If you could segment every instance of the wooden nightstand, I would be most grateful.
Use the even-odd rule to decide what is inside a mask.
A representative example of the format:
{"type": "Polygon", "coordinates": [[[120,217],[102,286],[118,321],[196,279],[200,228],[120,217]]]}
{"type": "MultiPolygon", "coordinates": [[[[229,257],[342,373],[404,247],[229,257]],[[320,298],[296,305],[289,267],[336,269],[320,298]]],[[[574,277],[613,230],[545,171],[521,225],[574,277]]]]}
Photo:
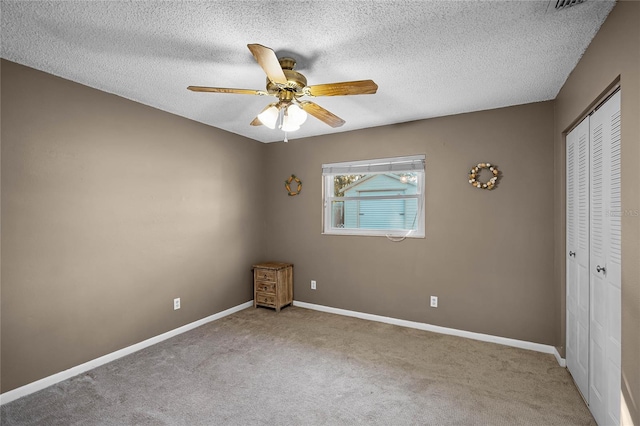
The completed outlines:
{"type": "Polygon", "coordinates": [[[293,264],[277,262],[267,262],[254,265],[254,308],[258,306],[262,306],[274,308],[279,313],[280,308],[293,302],[293,264]]]}

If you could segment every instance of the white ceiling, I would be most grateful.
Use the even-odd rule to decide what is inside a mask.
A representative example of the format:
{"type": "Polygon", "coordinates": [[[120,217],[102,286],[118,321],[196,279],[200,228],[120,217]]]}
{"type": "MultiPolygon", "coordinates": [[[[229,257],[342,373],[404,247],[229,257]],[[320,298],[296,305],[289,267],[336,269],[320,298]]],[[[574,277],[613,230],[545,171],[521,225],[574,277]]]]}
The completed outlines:
{"type": "Polygon", "coordinates": [[[259,89],[265,89],[265,75],[247,48],[247,43],[258,43],[273,48],[278,56],[292,56],[310,85],[372,78],[379,86],[377,94],[340,97],[319,97],[312,100],[347,121],[343,127],[334,129],[311,117],[291,139],[553,99],[616,2],[592,0],[556,11],[555,0],[503,1],[329,1],[325,0],[299,1],[0,1],[2,29],[2,57],[98,89],[263,142],[282,141],[282,131],[248,125],[273,98],[232,94],[195,93],[185,89],[190,85],[259,89]]]}

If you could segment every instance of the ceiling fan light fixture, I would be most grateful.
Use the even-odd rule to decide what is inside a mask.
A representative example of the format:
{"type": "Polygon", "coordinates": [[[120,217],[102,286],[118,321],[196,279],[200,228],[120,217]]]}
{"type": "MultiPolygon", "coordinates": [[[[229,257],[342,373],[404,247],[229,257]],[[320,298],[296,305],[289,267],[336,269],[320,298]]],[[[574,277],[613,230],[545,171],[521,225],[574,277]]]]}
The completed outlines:
{"type": "Polygon", "coordinates": [[[307,113],[295,104],[290,104],[283,109],[282,125],[281,123],[280,129],[285,132],[292,132],[300,129],[301,124],[305,122],[307,117],[307,113]]]}
{"type": "Polygon", "coordinates": [[[278,120],[279,114],[279,110],[274,102],[274,104],[272,104],[258,115],[257,117],[263,125],[271,129],[275,129],[278,120]]]}
{"type": "Polygon", "coordinates": [[[301,108],[295,104],[291,104],[287,109],[287,114],[290,120],[295,123],[299,126],[305,122],[307,118],[307,113],[301,108]]]}
{"type": "Polygon", "coordinates": [[[280,129],[285,132],[292,132],[300,129],[300,125],[297,124],[292,121],[294,120],[289,119],[289,117],[285,115],[283,118],[283,121],[281,126],[280,129]]]}
{"type": "Polygon", "coordinates": [[[282,125],[281,130],[282,130],[286,133],[288,132],[292,132],[296,131],[300,129],[300,126],[296,126],[289,123],[288,125],[286,122],[282,125]]]}

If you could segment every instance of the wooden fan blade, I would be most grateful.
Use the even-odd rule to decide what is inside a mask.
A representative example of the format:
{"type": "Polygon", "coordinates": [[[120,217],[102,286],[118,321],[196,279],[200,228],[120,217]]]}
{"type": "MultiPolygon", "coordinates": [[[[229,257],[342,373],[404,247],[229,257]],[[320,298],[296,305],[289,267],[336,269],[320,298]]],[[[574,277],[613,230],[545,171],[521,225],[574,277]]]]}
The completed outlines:
{"type": "Polygon", "coordinates": [[[304,111],[334,128],[342,126],[345,122],[344,120],[322,107],[312,102],[308,101],[304,101],[299,103],[304,111]]]}
{"type": "Polygon", "coordinates": [[[307,94],[314,96],[337,96],[348,95],[371,94],[375,94],[378,88],[377,84],[371,80],[361,80],[359,81],[355,81],[324,84],[316,85],[307,87],[306,90],[307,94]]]}
{"type": "Polygon", "coordinates": [[[199,92],[227,93],[237,94],[258,95],[268,95],[268,93],[264,91],[258,90],[245,89],[227,88],[207,87],[199,86],[188,86],[187,89],[192,91],[199,92]]]}
{"type": "Polygon", "coordinates": [[[285,84],[287,83],[287,79],[275,53],[272,49],[258,44],[247,44],[249,49],[258,63],[263,69],[270,81],[276,83],[285,84]]]}

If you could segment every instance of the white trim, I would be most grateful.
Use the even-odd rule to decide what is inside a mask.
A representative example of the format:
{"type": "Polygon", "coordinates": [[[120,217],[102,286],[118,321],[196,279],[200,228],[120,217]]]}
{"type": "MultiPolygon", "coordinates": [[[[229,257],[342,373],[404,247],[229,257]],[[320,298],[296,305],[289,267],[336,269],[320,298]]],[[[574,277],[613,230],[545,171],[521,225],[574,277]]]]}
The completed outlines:
{"type": "Polygon", "coordinates": [[[208,323],[253,306],[253,300],[244,303],[196,321],[177,328],[135,344],[105,355],[63,371],[28,384],[4,393],[0,394],[0,406],[22,397],[38,391],[87,371],[143,349],[208,323]]]}
{"type": "Polygon", "coordinates": [[[394,325],[461,337],[488,342],[540,352],[554,355],[562,367],[564,367],[564,359],[562,359],[554,346],[490,335],[449,328],[429,324],[364,313],[336,308],[293,300],[293,305],[299,307],[330,313],[390,324],[394,325]]]}
{"type": "Polygon", "coordinates": [[[562,358],[560,354],[557,349],[557,348],[554,347],[554,351],[553,355],[554,355],[558,363],[561,367],[566,368],[566,359],[562,358]]]}

